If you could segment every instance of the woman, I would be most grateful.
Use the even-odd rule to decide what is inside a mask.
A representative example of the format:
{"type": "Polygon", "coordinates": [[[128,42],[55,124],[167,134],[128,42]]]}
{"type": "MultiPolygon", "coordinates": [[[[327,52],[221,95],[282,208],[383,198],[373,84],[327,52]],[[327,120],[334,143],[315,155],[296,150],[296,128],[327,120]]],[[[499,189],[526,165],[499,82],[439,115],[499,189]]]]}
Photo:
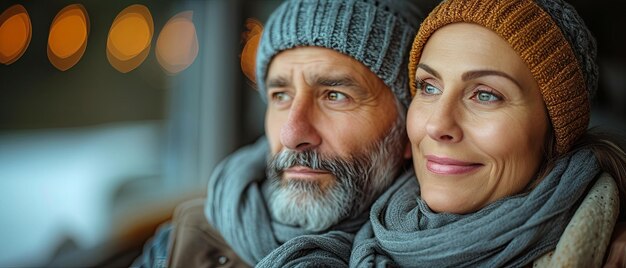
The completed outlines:
{"type": "Polygon", "coordinates": [[[413,98],[407,117],[407,132],[411,143],[416,177],[401,179],[373,205],[369,223],[356,236],[351,258],[351,267],[372,264],[433,267],[483,266],[490,267],[510,266],[517,267],[534,263],[555,266],[600,266],[617,216],[618,202],[616,180],[623,191],[626,158],[623,151],[615,143],[588,131],[590,100],[597,86],[596,48],[594,40],[574,9],[560,0],[453,0],[440,3],[422,24],[413,44],[409,67],[413,98]],[[594,239],[577,238],[582,234],[590,234],[594,239]]]}

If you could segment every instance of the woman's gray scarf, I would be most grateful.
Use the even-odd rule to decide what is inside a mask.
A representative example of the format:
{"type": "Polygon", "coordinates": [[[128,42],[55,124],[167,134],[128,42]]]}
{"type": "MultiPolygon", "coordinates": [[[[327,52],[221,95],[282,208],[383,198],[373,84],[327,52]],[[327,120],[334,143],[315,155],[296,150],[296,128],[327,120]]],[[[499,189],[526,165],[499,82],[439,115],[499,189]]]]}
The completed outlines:
{"type": "Polygon", "coordinates": [[[562,233],[575,211],[589,184],[600,172],[595,156],[588,150],[581,150],[559,160],[552,171],[532,191],[497,201],[474,213],[463,215],[432,212],[420,197],[420,189],[415,176],[405,176],[399,180],[373,204],[370,215],[370,220],[356,235],[352,252],[350,266],[364,266],[441,267],[517,267],[527,265],[537,258],[555,248],[562,233]]]}
{"type": "Polygon", "coordinates": [[[205,215],[208,221],[223,237],[237,254],[250,265],[282,267],[295,265],[312,259],[317,263],[334,266],[338,263],[348,263],[352,239],[355,233],[367,219],[367,212],[356,219],[344,221],[336,225],[330,230],[318,233],[309,232],[296,226],[290,226],[274,221],[271,217],[267,206],[266,197],[263,192],[266,179],[266,161],[269,151],[267,140],[263,136],[254,144],[243,148],[234,153],[223,161],[217,166],[209,180],[208,185],[207,201],[205,205],[205,215]],[[304,238],[307,242],[302,242],[296,238],[304,238]]]}

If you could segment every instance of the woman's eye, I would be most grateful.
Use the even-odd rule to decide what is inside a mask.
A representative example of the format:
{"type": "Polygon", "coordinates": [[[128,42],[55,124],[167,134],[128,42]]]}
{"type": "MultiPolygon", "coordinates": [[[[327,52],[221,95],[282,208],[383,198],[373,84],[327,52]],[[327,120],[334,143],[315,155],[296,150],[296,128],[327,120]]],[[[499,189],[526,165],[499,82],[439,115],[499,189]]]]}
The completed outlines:
{"type": "Polygon", "coordinates": [[[475,93],[473,98],[480,102],[494,102],[502,100],[502,98],[498,95],[492,92],[486,91],[480,91],[480,90],[475,93]]]}
{"type": "Polygon", "coordinates": [[[423,81],[421,81],[417,83],[417,89],[427,95],[436,95],[441,94],[441,90],[434,86],[430,84],[423,81]]]}
{"type": "Polygon", "coordinates": [[[334,91],[330,91],[327,96],[330,101],[343,101],[347,99],[347,97],[345,94],[338,92],[334,91]]]}

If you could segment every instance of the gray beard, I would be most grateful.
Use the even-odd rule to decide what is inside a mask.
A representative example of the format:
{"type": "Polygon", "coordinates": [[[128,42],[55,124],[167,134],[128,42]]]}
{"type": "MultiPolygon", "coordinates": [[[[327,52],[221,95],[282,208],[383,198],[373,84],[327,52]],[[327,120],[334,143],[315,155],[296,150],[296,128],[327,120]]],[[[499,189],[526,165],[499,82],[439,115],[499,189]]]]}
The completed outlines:
{"type": "Polygon", "coordinates": [[[300,152],[286,149],[269,158],[267,172],[269,183],[269,210],[274,219],[284,224],[299,226],[309,231],[320,231],[325,230],[345,219],[356,218],[369,208],[372,203],[392,182],[403,161],[403,152],[406,141],[404,120],[399,118],[389,133],[381,140],[368,147],[363,151],[348,158],[333,156],[323,155],[314,150],[309,150],[300,152]],[[336,177],[334,182],[324,189],[316,182],[299,180],[282,180],[283,170],[295,166],[303,166],[318,170],[328,171],[336,177]]]}

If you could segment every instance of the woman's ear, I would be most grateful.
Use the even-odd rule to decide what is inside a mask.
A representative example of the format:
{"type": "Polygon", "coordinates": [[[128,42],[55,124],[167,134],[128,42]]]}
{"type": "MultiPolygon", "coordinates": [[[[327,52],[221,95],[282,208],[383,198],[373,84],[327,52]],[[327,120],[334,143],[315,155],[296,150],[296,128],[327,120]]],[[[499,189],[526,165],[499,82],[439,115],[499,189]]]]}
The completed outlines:
{"type": "Polygon", "coordinates": [[[411,159],[412,157],[411,143],[407,141],[406,146],[405,144],[404,158],[407,159],[411,159]]]}

